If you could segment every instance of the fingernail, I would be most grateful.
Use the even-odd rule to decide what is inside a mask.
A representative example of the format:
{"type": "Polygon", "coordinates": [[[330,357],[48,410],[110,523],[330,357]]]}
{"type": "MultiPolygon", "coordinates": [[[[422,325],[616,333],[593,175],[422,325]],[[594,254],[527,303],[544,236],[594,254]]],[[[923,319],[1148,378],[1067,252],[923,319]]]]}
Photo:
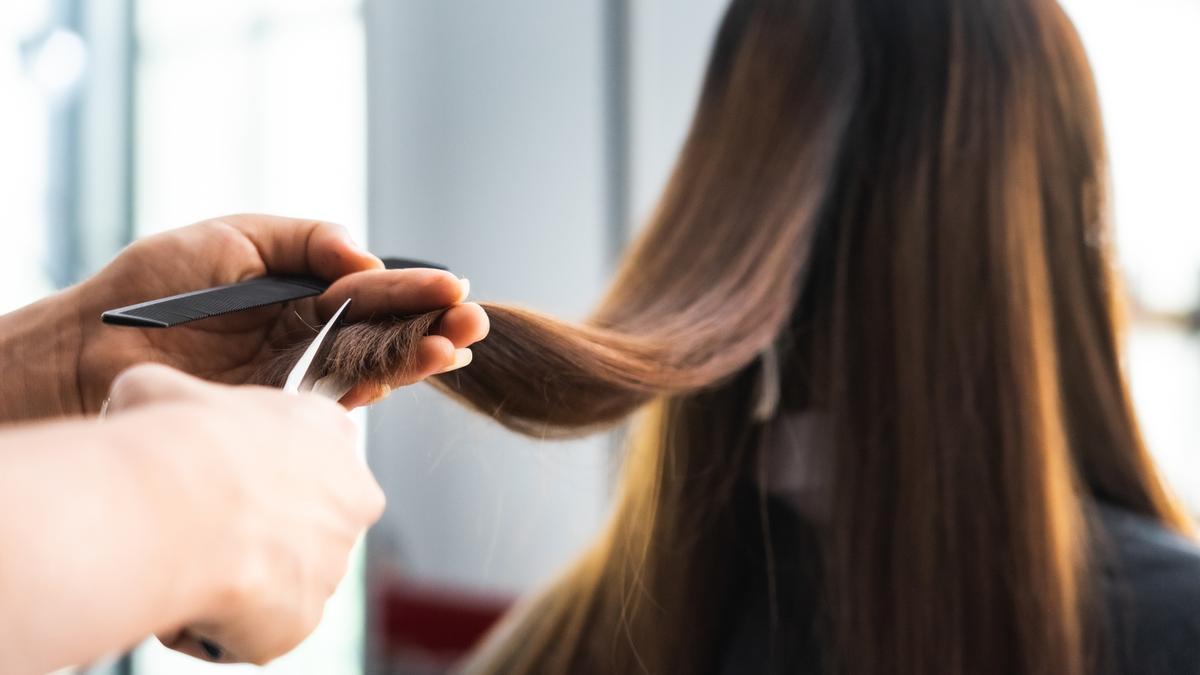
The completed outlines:
{"type": "Polygon", "coordinates": [[[458,302],[464,302],[467,298],[469,294],[470,290],[470,280],[464,277],[459,279],[461,290],[461,295],[458,302]]]}
{"type": "Polygon", "coordinates": [[[460,369],[470,364],[473,359],[473,354],[471,348],[461,348],[455,350],[455,356],[452,364],[440,372],[445,373],[460,369]]]}

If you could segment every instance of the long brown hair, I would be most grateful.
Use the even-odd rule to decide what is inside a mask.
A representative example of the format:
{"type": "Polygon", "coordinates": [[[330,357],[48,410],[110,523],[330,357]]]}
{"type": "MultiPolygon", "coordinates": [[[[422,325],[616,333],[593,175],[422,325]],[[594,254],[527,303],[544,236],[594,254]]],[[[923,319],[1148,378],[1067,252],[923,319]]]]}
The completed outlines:
{"type": "MultiPolygon", "coordinates": [[[[719,31],[693,126],[657,212],[628,253],[602,306],[581,326],[508,305],[486,305],[493,327],[470,368],[439,378],[439,387],[510,428],[538,437],[584,433],[643,411],[608,528],[575,565],[499,630],[470,669],[506,673],[703,673],[716,669],[736,592],[769,592],[736,583],[750,549],[770,546],[772,527],[747,532],[744,516],[765,442],[753,414],[760,377],[777,362],[782,386],[781,410],[818,409],[830,420],[832,469],[829,519],[803,550],[821,565],[821,637],[827,671],[858,674],[1080,674],[1097,665],[1105,623],[1097,595],[1089,505],[1102,498],[1186,532],[1191,525],[1170,497],[1144,447],[1121,369],[1116,284],[1108,246],[1105,152],[1093,81],[1077,34],[1053,0],[734,0],[719,31]]],[[[437,315],[351,325],[339,339],[331,369],[352,380],[386,380],[437,315]]]]}

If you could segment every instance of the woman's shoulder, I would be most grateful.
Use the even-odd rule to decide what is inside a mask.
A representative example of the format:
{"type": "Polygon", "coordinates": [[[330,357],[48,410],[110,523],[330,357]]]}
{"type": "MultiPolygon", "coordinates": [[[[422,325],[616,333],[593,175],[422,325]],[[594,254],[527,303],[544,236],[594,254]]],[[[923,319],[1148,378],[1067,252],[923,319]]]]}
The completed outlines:
{"type": "Polygon", "coordinates": [[[1104,531],[1101,556],[1110,620],[1115,639],[1113,643],[1125,672],[1153,675],[1200,674],[1200,545],[1149,518],[1112,505],[1099,505],[1099,515],[1104,531]]]}
{"type": "Polygon", "coordinates": [[[1183,536],[1165,526],[1159,521],[1123,508],[1100,502],[1098,509],[1105,530],[1116,546],[1118,555],[1129,565],[1138,565],[1143,571],[1158,574],[1170,574],[1200,570],[1200,542],[1183,536]]]}

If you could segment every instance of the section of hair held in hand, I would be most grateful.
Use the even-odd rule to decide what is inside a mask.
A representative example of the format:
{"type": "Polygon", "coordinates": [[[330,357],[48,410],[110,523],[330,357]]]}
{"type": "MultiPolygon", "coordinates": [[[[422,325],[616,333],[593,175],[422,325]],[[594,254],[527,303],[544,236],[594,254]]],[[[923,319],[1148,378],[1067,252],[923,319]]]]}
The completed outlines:
{"type": "MultiPolygon", "coordinates": [[[[396,374],[413,370],[416,357],[416,347],[421,338],[429,334],[441,315],[440,311],[416,315],[375,318],[368,321],[345,325],[339,332],[322,367],[321,376],[335,375],[347,383],[374,385],[384,385],[393,382],[396,374]]],[[[257,374],[254,381],[269,386],[282,386],[292,368],[308,346],[311,335],[275,355],[257,374]]]]}
{"type": "MultiPolygon", "coordinates": [[[[703,387],[732,371],[754,355],[737,356],[737,345],[712,334],[715,321],[648,322],[642,334],[597,326],[563,321],[523,308],[499,304],[483,304],[492,325],[489,337],[473,346],[474,360],[470,367],[430,379],[437,388],[512,429],[537,437],[558,437],[585,434],[618,421],[657,395],[703,387]]],[[[320,375],[334,375],[346,383],[373,385],[393,384],[399,375],[415,370],[415,351],[420,339],[433,331],[442,312],[434,312],[413,316],[376,318],[341,328],[320,375]]],[[[255,378],[258,383],[279,387],[309,342],[302,340],[276,355],[255,378]]]]}

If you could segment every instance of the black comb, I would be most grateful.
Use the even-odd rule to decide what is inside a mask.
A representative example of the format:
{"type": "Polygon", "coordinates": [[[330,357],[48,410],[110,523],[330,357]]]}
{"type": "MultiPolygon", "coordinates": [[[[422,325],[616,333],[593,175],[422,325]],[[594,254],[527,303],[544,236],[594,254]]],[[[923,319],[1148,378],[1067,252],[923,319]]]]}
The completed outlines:
{"type": "MultiPolygon", "coordinates": [[[[314,277],[300,276],[267,276],[232,284],[175,295],[106,311],[100,316],[104,323],[115,325],[154,328],[168,328],[192,321],[317,295],[325,291],[331,283],[314,277]]],[[[448,270],[444,266],[418,260],[398,258],[383,258],[385,269],[426,268],[448,270]]]]}

